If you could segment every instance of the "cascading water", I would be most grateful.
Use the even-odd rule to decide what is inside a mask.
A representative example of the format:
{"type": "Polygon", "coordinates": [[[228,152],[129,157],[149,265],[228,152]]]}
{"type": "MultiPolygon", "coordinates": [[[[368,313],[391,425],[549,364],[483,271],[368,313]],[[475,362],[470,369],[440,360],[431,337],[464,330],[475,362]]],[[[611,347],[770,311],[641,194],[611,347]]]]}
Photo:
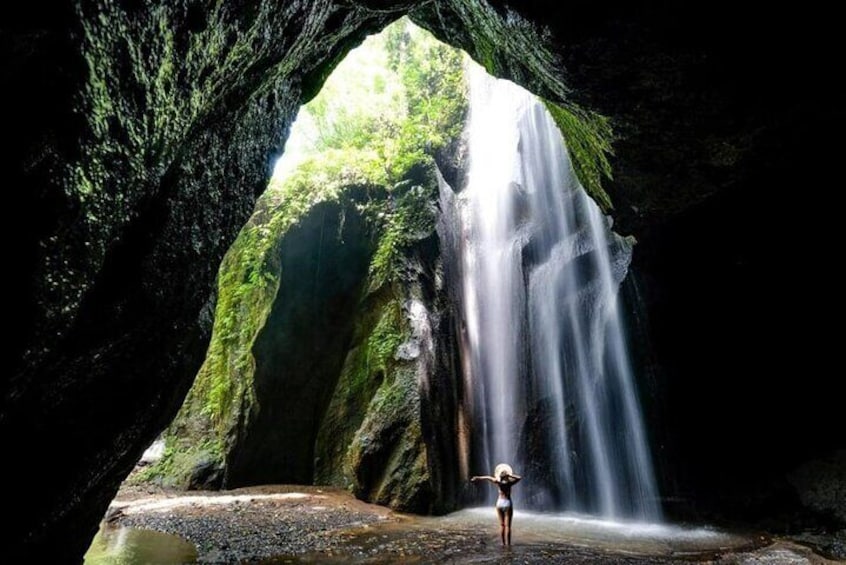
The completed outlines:
{"type": "Polygon", "coordinates": [[[442,182],[442,207],[452,219],[453,276],[461,277],[456,289],[463,309],[463,345],[466,397],[472,425],[472,465],[488,467],[507,461],[526,477],[514,492],[519,506],[538,509],[569,509],[616,517],[660,520],[657,491],[616,296],[631,259],[631,244],[611,231],[610,223],[577,182],[561,134],[545,107],[536,97],[512,83],[490,77],[478,66],[470,65],[469,169],[465,188],[458,197],[442,182]]]}

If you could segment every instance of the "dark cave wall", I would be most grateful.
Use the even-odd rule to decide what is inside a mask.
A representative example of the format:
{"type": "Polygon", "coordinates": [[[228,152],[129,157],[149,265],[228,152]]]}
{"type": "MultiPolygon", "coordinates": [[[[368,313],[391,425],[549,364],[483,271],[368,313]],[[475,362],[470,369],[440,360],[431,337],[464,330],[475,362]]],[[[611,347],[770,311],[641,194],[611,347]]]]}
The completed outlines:
{"type": "Polygon", "coordinates": [[[840,281],[828,271],[837,260],[838,222],[836,209],[818,205],[807,191],[830,184],[828,169],[797,167],[798,162],[835,163],[840,151],[836,145],[807,145],[808,136],[827,127],[843,127],[843,120],[805,122],[803,134],[784,138],[782,148],[792,157],[758,172],[758,177],[714,197],[651,230],[637,247],[633,269],[647,317],[645,323],[651,345],[650,360],[656,394],[651,397],[663,489],[671,515],[732,523],[753,523],[780,531],[796,531],[804,527],[844,528],[846,469],[842,394],[838,392],[839,336],[829,329],[840,308],[840,281]],[[815,489],[828,501],[820,505],[809,502],[815,489]],[[829,461],[839,480],[817,464],[829,461]]]}
{"type": "Polygon", "coordinates": [[[220,4],[214,9],[201,2],[102,4],[97,2],[31,3],[14,15],[3,13],[0,38],[3,92],[11,97],[3,107],[10,152],[3,156],[8,185],[15,187],[11,208],[32,222],[8,237],[18,242],[10,258],[16,265],[16,302],[9,323],[17,329],[11,345],[13,365],[4,378],[0,440],[21,463],[5,467],[6,484],[15,485],[10,554],[54,562],[77,561],[85,550],[110,499],[143,450],[175,414],[201,361],[208,341],[213,284],[220,259],[252,209],[255,197],[266,186],[271,155],[279,153],[287,128],[304,96],[313,92],[328,69],[369,30],[381,28],[391,17],[320,2],[292,2],[281,11],[276,3],[220,4]]]}
{"type": "Polygon", "coordinates": [[[831,314],[832,300],[837,300],[833,282],[812,274],[818,270],[808,258],[788,254],[769,233],[750,231],[746,217],[759,211],[759,205],[722,197],[685,216],[685,221],[667,228],[655,249],[646,252],[635,268],[641,276],[659,379],[661,427],[665,493],[679,499],[681,513],[689,509],[703,515],[769,521],[776,510],[785,527],[795,528],[801,519],[784,516],[798,510],[795,490],[789,483],[789,476],[803,462],[828,455],[844,445],[841,398],[833,367],[837,367],[835,337],[820,327],[831,314]],[[720,232],[703,239],[701,229],[718,221],[720,232]]]}
{"type": "MultiPolygon", "coordinates": [[[[212,288],[219,260],[249,214],[298,105],[314,93],[337,60],[366,33],[380,28],[411,2],[203,2],[199,1],[103,3],[92,0],[39,2],[0,7],[0,79],[8,208],[28,222],[7,232],[12,303],[8,316],[12,365],[1,380],[0,441],[20,464],[4,466],[4,483],[14,487],[10,555],[78,562],[109,500],[146,445],[173,417],[202,359],[210,325],[212,288]]],[[[843,126],[843,94],[832,83],[841,65],[833,16],[813,2],[793,10],[742,11],[726,0],[670,5],[664,2],[571,2],[564,14],[558,2],[522,2],[512,7],[526,19],[510,17],[505,3],[496,1],[499,36],[472,15],[485,2],[426,2],[414,19],[481,58],[488,52],[502,73],[553,99],[549,84],[567,84],[571,98],[610,117],[616,133],[613,180],[604,186],[614,199],[619,228],[642,238],[641,250],[656,249],[644,268],[655,295],[649,298],[659,355],[666,357],[668,387],[675,411],[695,395],[668,383],[695,382],[685,371],[735,387],[719,438],[741,430],[730,452],[744,462],[742,438],[775,444],[779,433],[791,433],[782,467],[815,445],[843,444],[831,415],[835,337],[817,330],[812,315],[833,310],[839,295],[833,278],[820,271],[836,254],[835,211],[821,192],[836,183],[837,144],[824,141],[843,126]],[[709,270],[681,260],[683,237],[674,217],[719,190],[728,203],[742,190],[752,195],[737,238],[724,231],[724,217],[702,211],[703,232],[687,232],[709,270]],[[512,38],[533,21],[543,24],[567,73],[535,78],[512,38]],[[802,233],[765,251],[749,246],[757,274],[735,286],[734,268],[724,262],[743,233],[802,233]],[[705,302],[683,320],[674,311],[680,290],[698,275],[719,284],[694,284],[705,302]],[[704,338],[729,333],[706,351],[667,335],[675,322],[704,338]],[[754,403],[766,418],[752,424],[742,405],[759,393],[774,403],[754,403]],[[750,349],[739,328],[767,336],[773,348],[750,349]],[[794,429],[777,417],[799,404],[804,408],[794,429]],[[760,281],[778,290],[769,301],[752,296],[760,281]],[[726,324],[713,313],[726,312],[719,297],[737,306],[726,324]],[[683,360],[687,353],[706,360],[707,373],[683,360]],[[740,352],[741,364],[725,354],[740,352]]],[[[674,445],[697,446],[679,435],[674,445]]],[[[725,466],[710,476],[732,475],[725,466]]]]}

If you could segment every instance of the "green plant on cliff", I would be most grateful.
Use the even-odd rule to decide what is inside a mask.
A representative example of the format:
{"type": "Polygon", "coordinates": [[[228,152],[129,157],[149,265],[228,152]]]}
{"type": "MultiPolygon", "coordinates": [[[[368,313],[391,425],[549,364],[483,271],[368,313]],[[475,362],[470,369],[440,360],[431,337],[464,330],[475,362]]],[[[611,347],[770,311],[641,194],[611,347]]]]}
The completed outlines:
{"type": "Polygon", "coordinates": [[[613,154],[613,131],[607,118],[597,113],[584,110],[574,105],[566,106],[545,101],[546,106],[565,139],[573,168],[586,191],[607,214],[613,207],[610,198],[602,187],[602,178],[612,178],[612,171],[609,156],[613,154]]]}
{"type": "Polygon", "coordinates": [[[370,268],[370,291],[392,281],[398,275],[402,260],[402,253],[409,245],[434,231],[437,213],[432,204],[431,187],[436,186],[436,180],[431,165],[421,165],[416,171],[416,178],[395,186],[392,203],[383,214],[383,228],[370,268]]]}
{"type": "Polygon", "coordinates": [[[364,152],[375,159],[365,164],[372,176],[384,174],[389,185],[400,182],[414,165],[435,154],[460,135],[466,103],[462,53],[439,42],[431,35],[403,19],[385,29],[382,34],[369,38],[361,48],[350,55],[327,81],[319,96],[304,107],[298,121],[308,133],[313,157],[319,165],[328,155],[348,155],[355,160],[361,160],[355,153],[364,152]]]}

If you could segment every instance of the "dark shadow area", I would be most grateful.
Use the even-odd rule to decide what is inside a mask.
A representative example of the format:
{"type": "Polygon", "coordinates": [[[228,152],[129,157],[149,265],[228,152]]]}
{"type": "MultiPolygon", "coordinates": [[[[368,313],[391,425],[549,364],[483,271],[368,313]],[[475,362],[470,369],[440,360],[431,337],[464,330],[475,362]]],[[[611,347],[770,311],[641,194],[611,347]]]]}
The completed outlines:
{"type": "MultiPolygon", "coordinates": [[[[653,401],[664,489],[671,514],[721,521],[755,523],[774,530],[793,532],[807,527],[834,526],[833,508],[815,511],[799,499],[808,495],[809,484],[796,481],[797,467],[811,460],[830,457],[843,446],[842,401],[836,376],[839,363],[836,330],[841,290],[832,270],[839,260],[831,245],[840,239],[836,209],[822,205],[814,196],[830,186],[829,168],[817,164],[838,162],[840,149],[827,143],[808,143],[821,129],[839,130],[846,126],[842,114],[807,117],[780,136],[777,149],[787,157],[730,192],[721,193],[650,233],[637,247],[635,269],[647,310],[658,386],[653,401]]],[[[818,489],[838,488],[820,474],[818,489]]]]}

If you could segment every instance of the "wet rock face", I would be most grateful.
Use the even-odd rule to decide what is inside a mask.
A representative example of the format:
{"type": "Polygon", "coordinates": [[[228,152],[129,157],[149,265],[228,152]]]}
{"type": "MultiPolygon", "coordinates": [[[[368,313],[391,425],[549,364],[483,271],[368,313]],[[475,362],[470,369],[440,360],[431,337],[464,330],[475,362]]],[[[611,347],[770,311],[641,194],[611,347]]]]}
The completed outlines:
{"type": "MultiPolygon", "coordinates": [[[[7,235],[11,306],[7,318],[12,366],[3,372],[0,442],[21,464],[5,466],[6,484],[28,497],[25,505],[12,502],[11,550],[55,561],[78,559],[111,497],[148,443],[174,415],[201,362],[208,339],[214,279],[219,261],[266,183],[271,157],[280,151],[287,126],[301,102],[310,97],[349,47],[411,6],[413,2],[225,2],[98,3],[80,0],[3,8],[0,20],[0,84],[7,99],[2,106],[6,151],[3,156],[9,210],[28,221],[7,235]],[[63,460],[62,473],[38,476],[63,460]]],[[[563,81],[524,64],[533,53],[493,54],[490,46],[535,22],[548,27],[574,98],[610,117],[618,132],[613,183],[608,185],[624,229],[639,234],[716,190],[768,180],[778,192],[800,185],[827,187],[829,152],[817,153],[823,132],[842,130],[844,117],[838,89],[829,87],[835,54],[834,19],[816,10],[738,14],[726,1],[668,9],[665,3],[579,4],[560,16],[560,5],[548,2],[496,3],[482,18],[475,10],[485,2],[417,2],[414,18],[441,37],[495,62],[501,73],[547,96],[563,81]]],[[[806,214],[801,223],[826,236],[824,218],[812,224],[806,214]]],[[[755,217],[762,230],[784,217],[755,217]]]]}
{"type": "Polygon", "coordinates": [[[371,232],[352,204],[343,205],[331,202],[317,205],[298,225],[285,235],[279,247],[281,262],[279,289],[270,314],[252,347],[256,365],[254,377],[255,405],[240,417],[246,419],[237,429],[238,438],[232,440],[232,450],[227,454],[225,487],[230,488],[249,485],[289,483],[308,484],[312,483],[315,438],[345,359],[375,243],[371,232]]]}
{"type": "Polygon", "coordinates": [[[841,527],[846,527],[846,450],[841,450],[826,457],[810,461],[800,466],[790,475],[789,480],[794,487],[803,505],[818,512],[830,514],[832,519],[838,522],[841,527]]]}

